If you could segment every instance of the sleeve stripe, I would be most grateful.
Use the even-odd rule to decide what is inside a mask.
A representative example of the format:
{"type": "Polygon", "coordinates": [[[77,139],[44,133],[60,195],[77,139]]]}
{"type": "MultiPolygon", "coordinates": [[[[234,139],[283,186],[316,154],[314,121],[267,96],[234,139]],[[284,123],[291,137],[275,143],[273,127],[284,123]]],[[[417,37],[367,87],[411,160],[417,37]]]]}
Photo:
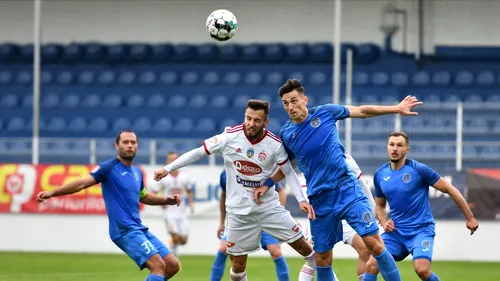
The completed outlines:
{"type": "Polygon", "coordinates": [[[286,159],[282,162],[278,163],[279,166],[284,165],[286,162],[287,164],[288,159],[286,159]]]}
{"type": "Polygon", "coordinates": [[[203,142],[203,146],[205,151],[207,154],[208,155],[210,155],[211,154],[207,148],[206,144],[207,143],[203,142]]]}
{"type": "Polygon", "coordinates": [[[362,175],[362,173],[361,171],[357,178],[358,179],[360,179],[362,175]]]}

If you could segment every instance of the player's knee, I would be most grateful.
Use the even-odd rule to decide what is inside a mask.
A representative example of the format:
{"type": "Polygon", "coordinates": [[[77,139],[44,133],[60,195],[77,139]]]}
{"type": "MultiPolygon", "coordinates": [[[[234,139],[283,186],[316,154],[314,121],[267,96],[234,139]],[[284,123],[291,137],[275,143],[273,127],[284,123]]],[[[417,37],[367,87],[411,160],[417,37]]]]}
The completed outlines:
{"type": "Polygon", "coordinates": [[[165,271],[164,269],[165,275],[168,279],[169,278],[173,277],[176,273],[180,271],[180,264],[178,260],[172,254],[172,257],[167,256],[165,259],[165,271]]]}
{"type": "Polygon", "coordinates": [[[416,273],[420,278],[420,279],[424,280],[428,279],[431,274],[430,262],[429,264],[421,263],[415,263],[414,265],[414,269],[416,273]]]}
{"type": "Polygon", "coordinates": [[[366,264],[365,271],[372,274],[378,274],[379,270],[378,268],[377,261],[372,257],[371,257],[366,264]]]}
{"type": "Polygon", "coordinates": [[[377,235],[379,234],[371,236],[363,237],[363,240],[367,248],[371,255],[377,256],[383,253],[385,246],[382,239],[380,235],[377,235]]]}
{"type": "Polygon", "coordinates": [[[146,265],[150,270],[152,274],[164,275],[166,268],[166,264],[164,260],[158,255],[155,255],[147,261],[146,265]]]}
{"type": "Polygon", "coordinates": [[[331,250],[326,252],[320,253],[316,253],[316,264],[319,266],[328,266],[332,264],[332,259],[333,253],[331,250]]]}
{"type": "Polygon", "coordinates": [[[231,267],[234,273],[240,273],[245,271],[246,269],[246,259],[245,259],[242,257],[238,256],[234,256],[232,259],[232,265],[231,267]]]}
{"type": "Polygon", "coordinates": [[[183,245],[187,244],[188,238],[187,236],[182,236],[179,240],[179,244],[183,245]]]}
{"type": "Polygon", "coordinates": [[[282,252],[280,247],[278,246],[280,245],[268,245],[267,247],[270,254],[273,260],[276,259],[280,258],[282,256],[282,252]]]}
{"type": "Polygon", "coordinates": [[[367,250],[369,249],[363,248],[365,249],[360,249],[358,252],[359,258],[360,260],[366,263],[367,262],[368,262],[371,256],[369,251],[367,250]]]}

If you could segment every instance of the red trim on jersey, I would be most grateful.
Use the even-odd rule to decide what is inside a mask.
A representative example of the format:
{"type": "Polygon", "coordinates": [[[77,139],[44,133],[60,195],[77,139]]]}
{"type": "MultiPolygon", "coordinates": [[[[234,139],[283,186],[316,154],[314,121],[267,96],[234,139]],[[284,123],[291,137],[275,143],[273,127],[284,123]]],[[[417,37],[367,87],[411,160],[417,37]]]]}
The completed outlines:
{"type": "Polygon", "coordinates": [[[282,165],[286,163],[287,163],[288,159],[287,159],[282,162],[277,164],[281,166],[282,165]]]}
{"type": "Polygon", "coordinates": [[[357,178],[359,179],[362,175],[362,171],[358,176],[357,178]]]}
{"type": "Polygon", "coordinates": [[[242,125],[244,124],[238,124],[240,125],[233,126],[227,129],[226,130],[227,133],[231,133],[242,130],[244,126],[242,125]]]}
{"type": "Polygon", "coordinates": [[[230,133],[235,133],[239,132],[243,130],[243,128],[238,128],[240,129],[237,129],[229,131],[229,130],[225,132],[229,134],[230,133]]]}
{"type": "Polygon", "coordinates": [[[279,137],[270,132],[271,131],[266,130],[266,135],[268,136],[279,143],[281,143],[281,141],[279,137]]]}
{"type": "Polygon", "coordinates": [[[207,154],[208,155],[212,154],[208,151],[205,141],[204,140],[203,145],[204,149],[207,154]]]}

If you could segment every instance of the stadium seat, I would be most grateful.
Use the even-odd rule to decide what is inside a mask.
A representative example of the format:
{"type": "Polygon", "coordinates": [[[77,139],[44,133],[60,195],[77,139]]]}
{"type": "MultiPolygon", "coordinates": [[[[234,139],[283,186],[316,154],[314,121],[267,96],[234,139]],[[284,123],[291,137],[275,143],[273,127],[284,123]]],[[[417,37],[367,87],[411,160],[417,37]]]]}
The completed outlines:
{"type": "Polygon", "coordinates": [[[479,86],[489,86],[494,84],[495,82],[495,76],[493,72],[491,71],[483,71],[481,72],[480,72],[476,75],[475,84],[479,86]]]}
{"type": "Polygon", "coordinates": [[[224,75],[223,80],[224,83],[232,85],[237,84],[241,81],[241,74],[237,72],[229,72],[224,75]]]}
{"type": "Polygon", "coordinates": [[[152,95],[148,98],[147,103],[146,105],[149,107],[163,107],[165,103],[165,100],[163,96],[158,94],[153,94],[155,95],[152,95]]]}
{"type": "Polygon", "coordinates": [[[136,119],[133,123],[131,127],[132,130],[138,132],[145,132],[150,130],[152,125],[150,119],[145,117],[141,117],[141,118],[136,119]]]}
{"type": "Polygon", "coordinates": [[[152,129],[154,131],[160,133],[165,133],[171,130],[173,126],[171,120],[167,118],[159,118],[155,123],[152,129]]]}
{"type": "Polygon", "coordinates": [[[137,108],[141,108],[144,106],[145,100],[144,96],[142,95],[133,95],[129,97],[127,101],[127,105],[128,107],[137,108]]]}
{"type": "Polygon", "coordinates": [[[207,99],[205,96],[201,95],[194,95],[190,100],[188,106],[194,108],[204,108],[207,104],[207,99]]]}
{"type": "Polygon", "coordinates": [[[383,72],[376,72],[372,74],[371,79],[371,83],[376,86],[384,86],[388,85],[389,81],[389,76],[387,73],[383,72]]]}
{"type": "Polygon", "coordinates": [[[244,45],[240,47],[241,51],[240,60],[244,62],[258,62],[264,59],[265,57],[263,54],[263,49],[261,45],[255,44],[250,44],[248,45],[244,45]]]}
{"type": "Polygon", "coordinates": [[[106,85],[110,85],[114,83],[115,83],[116,76],[115,78],[115,72],[111,71],[103,71],[98,74],[97,81],[98,84],[106,85]]]}
{"type": "Polygon", "coordinates": [[[415,86],[428,86],[430,82],[430,80],[429,73],[422,71],[421,71],[414,73],[412,76],[412,84],[415,86]]]}
{"type": "Polygon", "coordinates": [[[203,45],[196,46],[197,58],[198,61],[205,62],[209,62],[218,60],[219,54],[219,48],[214,44],[201,44],[203,45]]]}
{"type": "Polygon", "coordinates": [[[65,119],[60,117],[55,117],[57,118],[52,118],[45,127],[44,129],[50,131],[62,131],[66,129],[66,121],[65,119]]]}
{"type": "Polygon", "coordinates": [[[78,117],[73,119],[69,122],[69,123],[67,127],[69,131],[78,132],[82,132],[86,130],[87,128],[87,123],[84,118],[78,117]]]}
{"type": "Polygon", "coordinates": [[[403,72],[396,72],[391,75],[391,83],[396,86],[406,86],[408,83],[409,77],[408,79],[408,74],[407,74],[403,72]]]}
{"type": "Polygon", "coordinates": [[[171,97],[169,101],[168,106],[175,108],[180,108],[185,107],[187,103],[187,99],[184,96],[180,95],[175,95],[171,97]]]}
{"type": "Polygon", "coordinates": [[[13,77],[12,72],[11,72],[7,70],[2,70],[4,71],[0,71],[0,84],[8,84],[12,83],[12,79],[13,77]]]}
{"type": "Polygon", "coordinates": [[[208,136],[216,130],[216,125],[215,121],[209,118],[201,118],[196,125],[194,129],[196,131],[200,133],[204,134],[208,136]]]}
{"type": "Polygon", "coordinates": [[[100,132],[104,131],[108,129],[108,124],[107,120],[103,118],[98,117],[91,120],[88,126],[88,130],[96,132],[100,132]]]}
{"type": "Polygon", "coordinates": [[[262,78],[263,80],[261,73],[259,72],[251,71],[253,72],[248,72],[244,77],[244,81],[246,84],[255,85],[260,85],[262,82],[262,78]]]}
{"type": "Polygon", "coordinates": [[[218,84],[220,80],[220,75],[216,72],[210,71],[212,72],[207,72],[203,74],[202,82],[205,84],[212,85],[218,84]]]}
{"type": "Polygon", "coordinates": [[[432,83],[433,85],[442,86],[447,86],[449,85],[451,81],[451,77],[450,73],[443,71],[437,71],[439,72],[435,72],[432,76],[432,83]]]}
{"type": "Polygon", "coordinates": [[[169,85],[175,84],[178,80],[178,75],[174,72],[172,72],[168,71],[170,72],[165,72],[160,75],[160,79],[159,79],[161,83],[169,85]]]}
{"type": "Polygon", "coordinates": [[[119,95],[115,94],[105,95],[103,102],[102,100],[102,106],[114,108],[119,107],[122,105],[122,97],[119,95]]]}
{"type": "MultiPolygon", "coordinates": [[[[156,44],[151,47],[151,57],[152,61],[157,62],[165,62],[171,60],[174,54],[174,51],[172,45],[168,44],[156,44]]],[[[142,50],[138,50],[136,56],[145,56],[145,54],[141,54],[142,50]]],[[[134,53],[132,48],[131,53],[132,54],[134,53]]]]}
{"type": "Polygon", "coordinates": [[[285,58],[285,45],[283,44],[266,44],[263,49],[263,53],[265,61],[270,62],[282,62],[285,58]]]}
{"type": "Polygon", "coordinates": [[[93,94],[89,94],[89,95],[84,96],[83,100],[81,104],[84,108],[85,107],[91,108],[99,106],[101,103],[101,97],[97,95],[93,94]]]}
{"type": "Polygon", "coordinates": [[[287,44],[285,47],[285,62],[293,63],[297,63],[306,61],[308,59],[310,52],[309,54],[309,49],[307,45],[302,43],[296,43],[294,44],[287,44]]]}
{"type": "Polygon", "coordinates": [[[182,83],[185,84],[190,85],[197,84],[199,80],[199,76],[198,73],[190,71],[183,74],[181,78],[182,83]]]}
{"type": "Polygon", "coordinates": [[[15,94],[6,94],[0,98],[0,107],[11,108],[13,108],[17,106],[18,104],[18,100],[15,94]]]}
{"type": "Polygon", "coordinates": [[[51,93],[49,93],[45,95],[42,95],[41,107],[49,108],[53,108],[58,106],[59,104],[59,97],[57,94],[51,93]]]}
{"type": "Polygon", "coordinates": [[[185,118],[181,118],[176,121],[173,128],[173,131],[177,133],[185,133],[190,132],[193,128],[193,122],[191,119],[185,118]]]}
{"type": "Polygon", "coordinates": [[[217,108],[223,109],[229,106],[229,101],[227,97],[220,95],[215,95],[210,101],[210,108],[219,109],[217,108]]]}
{"type": "Polygon", "coordinates": [[[156,73],[152,71],[144,71],[146,72],[141,72],[137,78],[136,82],[137,82],[141,85],[151,85],[156,83],[158,79],[158,78],[156,73]]]}
{"type": "Polygon", "coordinates": [[[471,72],[467,71],[459,71],[455,76],[454,83],[460,86],[468,86],[473,84],[474,80],[474,76],[471,72]]]}
{"type": "Polygon", "coordinates": [[[7,130],[16,131],[17,131],[25,129],[26,125],[25,121],[22,118],[18,117],[12,117],[8,122],[7,126],[7,130]]]}
{"type": "Polygon", "coordinates": [[[124,117],[119,117],[121,118],[117,118],[114,122],[112,129],[114,132],[118,132],[121,130],[130,129],[131,127],[131,123],[129,119],[124,117]]]}
{"type": "Polygon", "coordinates": [[[74,76],[72,72],[70,71],[65,70],[58,73],[56,77],[56,83],[63,85],[67,85],[72,83],[74,80],[74,76]]]}

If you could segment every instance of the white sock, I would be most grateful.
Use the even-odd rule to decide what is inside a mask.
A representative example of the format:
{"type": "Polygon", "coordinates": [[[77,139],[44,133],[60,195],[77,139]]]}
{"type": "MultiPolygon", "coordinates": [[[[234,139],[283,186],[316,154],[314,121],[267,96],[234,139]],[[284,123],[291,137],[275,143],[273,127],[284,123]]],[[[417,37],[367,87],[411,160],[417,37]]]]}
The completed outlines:
{"type": "Polygon", "coordinates": [[[300,271],[298,281],[313,281],[315,274],[315,269],[310,267],[307,263],[305,264],[304,264],[300,271]]]}
{"type": "Polygon", "coordinates": [[[248,281],[246,271],[239,273],[234,273],[231,268],[230,273],[230,277],[231,281],[248,281]]]}
{"type": "Polygon", "coordinates": [[[340,281],[337,277],[335,273],[334,274],[334,281],[340,281]]]}
{"type": "Polygon", "coordinates": [[[362,274],[358,276],[358,280],[361,281],[362,281],[364,274],[362,274]]]}
{"type": "Polygon", "coordinates": [[[314,270],[316,269],[316,254],[314,250],[307,256],[305,257],[304,258],[306,262],[306,265],[314,270]]]}
{"type": "Polygon", "coordinates": [[[174,255],[174,256],[178,257],[178,246],[177,244],[173,244],[172,248],[171,250],[174,255]]]}

